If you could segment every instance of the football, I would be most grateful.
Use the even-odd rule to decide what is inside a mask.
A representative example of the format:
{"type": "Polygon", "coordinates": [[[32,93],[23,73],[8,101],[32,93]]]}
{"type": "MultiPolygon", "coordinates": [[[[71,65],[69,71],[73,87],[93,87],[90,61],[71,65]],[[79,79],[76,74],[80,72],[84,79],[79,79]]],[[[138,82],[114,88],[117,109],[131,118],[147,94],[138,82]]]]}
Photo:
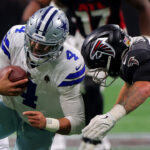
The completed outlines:
{"type": "Polygon", "coordinates": [[[23,79],[28,78],[28,75],[25,70],[18,66],[14,66],[13,65],[5,67],[4,68],[0,70],[0,78],[2,78],[11,67],[12,71],[9,76],[10,77],[8,77],[11,82],[13,82],[18,81],[23,79]]]}

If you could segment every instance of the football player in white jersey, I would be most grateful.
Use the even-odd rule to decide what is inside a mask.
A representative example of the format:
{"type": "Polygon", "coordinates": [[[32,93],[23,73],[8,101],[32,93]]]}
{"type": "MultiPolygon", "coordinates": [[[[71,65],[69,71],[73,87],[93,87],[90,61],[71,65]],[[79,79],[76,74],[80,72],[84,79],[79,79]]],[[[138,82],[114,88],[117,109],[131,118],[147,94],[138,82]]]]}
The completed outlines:
{"type": "Polygon", "coordinates": [[[84,109],[83,100],[80,91],[80,83],[84,79],[85,71],[85,67],[83,59],[79,51],[75,49],[66,43],[65,40],[68,34],[69,27],[67,18],[62,11],[52,6],[48,6],[39,10],[31,17],[26,25],[17,25],[12,27],[5,36],[0,47],[0,68],[11,65],[17,65],[21,67],[29,73],[29,80],[25,79],[17,82],[11,82],[7,79],[12,70],[8,71],[5,76],[0,79],[0,92],[3,102],[0,103],[0,139],[8,136],[17,131],[17,136],[15,149],[24,150],[46,150],[50,147],[54,133],[65,134],[79,134],[85,123],[84,109]],[[27,81],[27,89],[16,87],[19,85],[26,83],[27,81]]]}

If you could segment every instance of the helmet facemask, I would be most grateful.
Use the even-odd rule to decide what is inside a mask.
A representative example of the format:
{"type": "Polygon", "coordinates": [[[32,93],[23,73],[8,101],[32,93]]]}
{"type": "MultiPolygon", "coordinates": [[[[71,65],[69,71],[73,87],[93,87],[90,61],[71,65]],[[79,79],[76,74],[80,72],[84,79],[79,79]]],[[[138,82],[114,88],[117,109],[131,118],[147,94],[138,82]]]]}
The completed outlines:
{"type": "Polygon", "coordinates": [[[35,67],[45,63],[49,61],[53,61],[57,59],[57,57],[61,54],[62,50],[62,44],[60,43],[52,45],[42,45],[44,46],[42,47],[47,47],[45,46],[49,47],[49,51],[46,53],[45,54],[43,50],[42,50],[36,53],[34,53],[33,48],[33,46],[31,46],[31,42],[32,40],[37,43],[37,44],[41,45],[43,44],[41,44],[37,41],[36,41],[32,39],[28,37],[30,36],[25,35],[25,47],[27,58],[27,62],[31,64],[30,65],[35,67]]]}
{"type": "Polygon", "coordinates": [[[108,72],[109,72],[111,57],[113,56],[108,56],[108,58],[106,68],[101,67],[93,69],[89,69],[86,74],[89,76],[92,76],[94,82],[98,84],[103,87],[107,87],[111,85],[116,79],[118,77],[113,77],[112,81],[108,82],[106,82],[106,79],[110,76],[108,72]]]}

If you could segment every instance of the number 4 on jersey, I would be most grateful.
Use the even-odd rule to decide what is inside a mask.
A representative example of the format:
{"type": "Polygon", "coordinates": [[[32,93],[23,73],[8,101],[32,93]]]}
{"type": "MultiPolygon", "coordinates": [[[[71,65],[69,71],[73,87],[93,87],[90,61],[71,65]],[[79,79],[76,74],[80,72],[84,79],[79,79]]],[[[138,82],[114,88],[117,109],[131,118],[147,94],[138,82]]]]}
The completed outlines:
{"type": "Polygon", "coordinates": [[[74,58],[75,61],[80,58],[77,57],[79,56],[77,56],[73,53],[71,51],[67,50],[66,53],[67,59],[69,60],[73,58],[74,58]]]}
{"type": "Polygon", "coordinates": [[[27,89],[26,93],[24,93],[20,96],[23,97],[23,104],[33,108],[37,108],[36,107],[35,101],[37,101],[37,96],[35,96],[36,90],[37,85],[30,80],[28,82],[27,89]]]}

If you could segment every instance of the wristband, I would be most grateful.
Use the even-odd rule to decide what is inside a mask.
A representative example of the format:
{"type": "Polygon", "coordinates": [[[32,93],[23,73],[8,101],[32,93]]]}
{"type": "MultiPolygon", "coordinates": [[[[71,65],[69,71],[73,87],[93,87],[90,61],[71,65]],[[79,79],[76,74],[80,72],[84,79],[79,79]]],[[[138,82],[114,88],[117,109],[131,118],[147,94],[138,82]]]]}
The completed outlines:
{"type": "Polygon", "coordinates": [[[117,104],[110,110],[112,111],[109,112],[113,118],[115,122],[122,118],[122,117],[126,115],[126,111],[123,105],[117,104]]]}
{"type": "Polygon", "coordinates": [[[55,132],[59,130],[60,125],[59,124],[59,120],[58,119],[50,118],[46,118],[46,125],[45,129],[51,132],[55,132]]]}

